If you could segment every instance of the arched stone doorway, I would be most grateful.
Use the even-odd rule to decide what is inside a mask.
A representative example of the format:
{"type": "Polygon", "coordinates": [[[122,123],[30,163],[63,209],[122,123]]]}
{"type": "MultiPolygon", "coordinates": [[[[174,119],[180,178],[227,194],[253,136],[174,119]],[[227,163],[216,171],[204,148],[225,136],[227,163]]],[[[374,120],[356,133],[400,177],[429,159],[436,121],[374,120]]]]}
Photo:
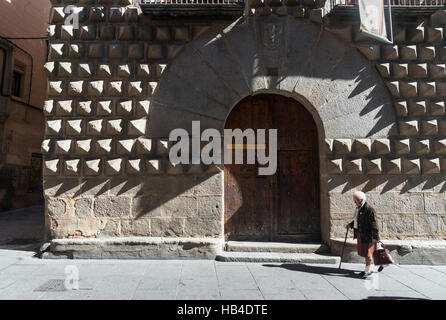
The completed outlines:
{"type": "MultiPolygon", "coordinates": [[[[243,18],[224,28],[211,28],[185,46],[182,52],[165,68],[156,88],[150,96],[150,114],[148,118],[147,135],[152,138],[167,138],[172,130],[179,128],[192,132],[192,121],[200,121],[200,129],[223,129],[229,113],[245,97],[263,94],[275,94],[292,98],[305,106],[317,124],[318,133],[320,189],[319,193],[321,240],[328,241],[336,226],[330,211],[330,192],[335,188],[339,189],[338,180],[334,181],[327,171],[327,157],[333,156],[329,145],[333,139],[379,139],[397,135],[397,124],[389,93],[374,65],[349,43],[342,40],[309,20],[290,17],[277,17],[272,16],[243,18]],[[260,31],[267,29],[268,23],[282,24],[281,45],[274,49],[266,47],[260,31]]],[[[205,181],[219,181],[213,185],[212,195],[220,196],[222,207],[224,189],[222,173],[218,172],[216,177],[205,181]]],[[[224,219],[219,217],[218,236],[224,237],[224,219]]],[[[216,220],[208,219],[207,224],[213,226],[216,220]]],[[[180,185],[176,182],[171,188],[176,189],[180,185]]]]}
{"type": "MultiPolygon", "coordinates": [[[[295,100],[278,95],[262,94],[245,98],[233,108],[226,121],[225,129],[277,129],[277,169],[275,174],[268,176],[258,175],[258,164],[226,164],[224,178],[225,236],[226,240],[265,241],[308,241],[320,240],[319,166],[318,131],[314,120],[306,108],[295,100]]],[[[244,141],[244,149],[248,148],[244,141]]],[[[262,147],[257,143],[256,148],[262,147]]]]}

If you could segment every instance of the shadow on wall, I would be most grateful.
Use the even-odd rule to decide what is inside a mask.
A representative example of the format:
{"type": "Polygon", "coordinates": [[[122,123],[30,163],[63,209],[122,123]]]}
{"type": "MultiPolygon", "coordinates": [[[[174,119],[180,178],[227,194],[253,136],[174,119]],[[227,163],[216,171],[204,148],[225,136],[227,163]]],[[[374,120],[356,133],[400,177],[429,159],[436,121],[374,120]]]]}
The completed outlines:
{"type": "MultiPolygon", "coordinates": [[[[191,133],[191,121],[200,121],[201,130],[212,128],[222,130],[230,110],[245,97],[259,93],[277,94],[295,98],[307,108],[315,119],[320,119],[323,127],[320,131],[326,134],[319,139],[330,138],[385,137],[396,133],[393,109],[388,91],[373,65],[347,43],[322,29],[320,25],[304,20],[271,15],[267,17],[255,17],[246,22],[243,17],[223,30],[215,26],[187,45],[179,55],[165,70],[152,97],[148,122],[148,137],[154,139],[167,138],[173,129],[182,128],[191,133]]],[[[45,186],[47,196],[96,196],[103,195],[136,197],[138,202],[132,214],[138,218],[166,216],[176,217],[181,211],[190,227],[191,233],[202,232],[193,236],[216,236],[222,229],[215,217],[222,214],[221,210],[212,205],[198,216],[188,216],[189,211],[187,198],[197,196],[190,206],[194,207],[207,196],[221,196],[223,192],[220,175],[213,173],[195,173],[187,167],[174,169],[176,174],[165,176],[152,175],[148,177],[130,176],[126,177],[87,179],[46,177],[45,186]],[[172,204],[179,196],[183,197],[181,203],[172,204]],[[210,184],[212,189],[211,194],[206,190],[210,184]],[[200,224],[207,226],[200,228],[200,224]]],[[[175,236],[180,234],[173,223],[152,236],[175,236]]],[[[330,182],[335,187],[337,182],[330,182]]]]}
{"type": "Polygon", "coordinates": [[[324,126],[324,131],[327,138],[367,137],[384,137],[397,134],[394,112],[388,90],[372,64],[349,44],[324,30],[319,26],[307,20],[289,19],[271,16],[251,18],[248,23],[241,19],[223,31],[215,27],[187,45],[175,60],[168,66],[152,97],[151,112],[149,123],[149,134],[154,137],[167,137],[172,129],[183,128],[191,133],[191,121],[200,120],[202,130],[209,128],[223,129],[225,119],[234,105],[247,96],[258,93],[272,93],[290,96],[306,101],[305,105],[312,113],[317,112],[324,126]],[[282,32],[274,37],[278,46],[271,46],[271,41],[266,31],[271,24],[281,25],[282,32]]]}
{"type": "Polygon", "coordinates": [[[427,191],[436,188],[441,185],[439,192],[440,193],[446,192],[446,177],[442,176],[432,176],[426,175],[422,176],[418,175],[414,176],[382,175],[377,176],[371,175],[361,175],[353,176],[342,175],[331,177],[328,182],[328,191],[332,191],[336,189],[343,193],[359,189],[365,192],[375,191],[379,189],[381,194],[383,194],[396,189],[399,189],[400,194],[408,193],[414,189],[419,189],[422,191],[426,190],[427,191]]]}
{"type": "MultiPolygon", "coordinates": [[[[95,197],[94,209],[96,218],[108,220],[106,225],[98,229],[90,228],[88,222],[88,213],[79,213],[79,220],[85,220],[87,226],[82,227],[82,221],[78,225],[81,232],[80,236],[95,236],[99,237],[120,236],[136,236],[173,237],[190,236],[217,237],[221,236],[221,174],[213,170],[218,170],[215,166],[202,173],[187,173],[191,166],[183,166],[177,174],[167,175],[132,176],[109,178],[69,179],[61,179],[53,177],[45,177],[45,191],[47,196],[54,197],[69,197],[76,198],[82,195],[95,197]],[[107,224],[114,224],[118,219],[122,224],[122,233],[118,233],[107,224]],[[183,223],[187,226],[187,232],[183,232],[183,223]],[[133,202],[130,211],[130,200],[133,202]],[[89,234],[94,231],[99,233],[89,234]],[[151,222],[146,221],[150,218],[151,222]]],[[[57,238],[73,236],[73,234],[61,234],[56,225],[55,231],[49,226],[49,238],[57,238]]],[[[56,223],[60,223],[59,217],[54,217],[49,213],[50,217],[55,219],[56,223]]]]}

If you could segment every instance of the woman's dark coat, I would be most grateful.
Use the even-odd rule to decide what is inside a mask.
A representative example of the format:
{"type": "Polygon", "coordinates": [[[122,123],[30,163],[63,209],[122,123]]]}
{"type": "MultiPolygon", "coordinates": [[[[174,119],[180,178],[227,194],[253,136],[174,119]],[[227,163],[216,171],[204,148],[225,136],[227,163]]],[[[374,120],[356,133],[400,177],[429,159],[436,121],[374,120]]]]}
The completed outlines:
{"type": "MultiPolygon", "coordinates": [[[[358,238],[357,237],[357,232],[360,234],[361,240],[364,243],[369,242],[370,244],[374,240],[380,240],[379,233],[378,223],[375,210],[366,202],[359,211],[358,218],[358,229],[354,229],[354,239],[358,238]]],[[[352,229],[354,225],[354,220],[349,224],[352,229]]]]}

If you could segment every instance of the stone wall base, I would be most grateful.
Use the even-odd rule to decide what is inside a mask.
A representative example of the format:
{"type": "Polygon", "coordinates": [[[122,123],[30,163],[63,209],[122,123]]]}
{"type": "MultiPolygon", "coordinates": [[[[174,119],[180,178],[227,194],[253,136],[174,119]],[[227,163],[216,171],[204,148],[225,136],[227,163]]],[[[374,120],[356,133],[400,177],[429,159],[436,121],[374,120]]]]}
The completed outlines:
{"type": "Polygon", "coordinates": [[[85,239],[56,239],[52,240],[46,250],[41,254],[41,258],[46,259],[132,259],[215,259],[217,253],[222,250],[224,243],[223,239],[205,238],[186,238],[125,237],[121,238],[85,239]]]}
{"type": "MultiPolygon", "coordinates": [[[[383,239],[384,246],[389,250],[396,264],[417,265],[446,265],[446,241],[442,240],[387,240],[383,239]]],[[[342,262],[364,263],[364,258],[358,256],[356,246],[356,240],[348,239],[346,244],[344,253],[342,258],[342,262]]],[[[332,238],[329,242],[331,253],[337,255],[341,256],[344,239],[338,238],[332,238]]]]}
{"type": "MultiPolygon", "coordinates": [[[[41,253],[41,258],[46,259],[211,259],[215,259],[223,250],[225,243],[223,239],[207,238],[177,238],[155,237],[121,237],[123,238],[81,239],[52,239],[41,253]]],[[[383,240],[385,247],[389,249],[396,264],[427,265],[446,265],[446,241],[442,240],[383,240]]],[[[348,239],[342,259],[343,262],[364,263],[364,259],[356,254],[356,240],[348,239]]],[[[331,255],[341,256],[344,239],[334,238],[329,241],[331,255]]]]}

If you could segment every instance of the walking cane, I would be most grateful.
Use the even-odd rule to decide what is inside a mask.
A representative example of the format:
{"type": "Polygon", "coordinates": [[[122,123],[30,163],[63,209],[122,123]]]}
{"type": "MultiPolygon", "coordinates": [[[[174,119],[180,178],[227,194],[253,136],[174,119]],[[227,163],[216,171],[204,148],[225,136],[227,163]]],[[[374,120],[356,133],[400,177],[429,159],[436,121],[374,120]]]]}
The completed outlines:
{"type": "Polygon", "coordinates": [[[343,247],[341,255],[341,260],[339,265],[339,269],[341,268],[342,260],[346,244],[347,237],[348,235],[349,229],[347,229],[346,233],[343,247]]]}

